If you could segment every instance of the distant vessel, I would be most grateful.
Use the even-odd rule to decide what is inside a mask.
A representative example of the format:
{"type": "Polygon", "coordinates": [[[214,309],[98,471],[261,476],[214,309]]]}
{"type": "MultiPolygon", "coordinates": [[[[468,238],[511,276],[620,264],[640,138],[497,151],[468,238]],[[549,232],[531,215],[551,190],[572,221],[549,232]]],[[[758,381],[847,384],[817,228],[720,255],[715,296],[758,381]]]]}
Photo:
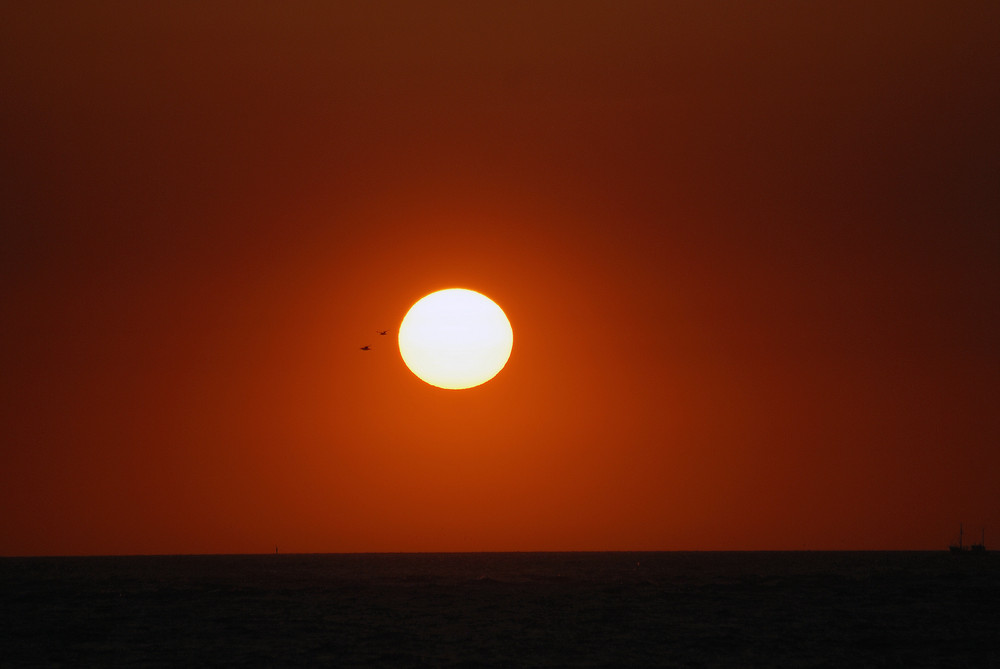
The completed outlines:
{"type": "Polygon", "coordinates": [[[949,545],[949,551],[953,553],[960,553],[965,550],[962,543],[963,535],[963,526],[964,525],[960,524],[960,529],[959,534],[958,545],[949,545]]]}
{"type": "Polygon", "coordinates": [[[981,539],[979,543],[966,547],[963,544],[963,527],[961,523],[960,526],[958,545],[949,545],[949,551],[953,553],[962,553],[966,552],[975,553],[986,553],[985,540],[985,529],[981,528],[981,539]]]}

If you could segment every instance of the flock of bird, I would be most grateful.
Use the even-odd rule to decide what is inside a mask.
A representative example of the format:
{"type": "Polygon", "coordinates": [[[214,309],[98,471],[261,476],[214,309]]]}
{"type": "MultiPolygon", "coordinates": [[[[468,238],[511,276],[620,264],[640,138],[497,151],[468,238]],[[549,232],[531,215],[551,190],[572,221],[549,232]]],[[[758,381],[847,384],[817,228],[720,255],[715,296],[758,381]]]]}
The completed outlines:
{"type": "MultiPolygon", "coordinates": [[[[359,348],[361,349],[359,350],[366,351],[372,350],[370,345],[365,345],[359,348]]],[[[382,336],[387,335],[387,330],[377,330],[378,335],[382,336]]]]}

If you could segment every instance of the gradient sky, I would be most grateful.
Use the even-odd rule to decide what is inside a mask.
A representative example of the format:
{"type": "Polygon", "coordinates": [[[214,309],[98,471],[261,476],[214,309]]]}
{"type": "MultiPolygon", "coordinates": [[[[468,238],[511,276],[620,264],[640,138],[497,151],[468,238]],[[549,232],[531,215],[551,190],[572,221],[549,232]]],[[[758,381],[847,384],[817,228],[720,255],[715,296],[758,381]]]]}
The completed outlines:
{"type": "Polygon", "coordinates": [[[565,2],[3,3],[0,15],[0,554],[202,553],[529,550],[942,549],[965,528],[1000,538],[1000,5],[994,2],[565,2]],[[401,363],[394,334],[411,303],[447,286],[480,290],[504,308],[514,328],[514,352],[500,376],[473,391],[443,391],[420,382],[401,363]]]}

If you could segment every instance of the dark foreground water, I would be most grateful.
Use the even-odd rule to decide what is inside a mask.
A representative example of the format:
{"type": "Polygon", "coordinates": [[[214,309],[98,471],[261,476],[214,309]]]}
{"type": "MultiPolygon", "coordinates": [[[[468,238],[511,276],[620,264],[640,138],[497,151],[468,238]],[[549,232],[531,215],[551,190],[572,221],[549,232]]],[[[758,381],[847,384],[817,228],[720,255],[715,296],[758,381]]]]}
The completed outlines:
{"type": "Polygon", "coordinates": [[[0,558],[0,666],[469,666],[890,667],[951,666],[1000,667],[1000,560],[997,555],[951,555],[943,553],[532,553],[0,558]]]}

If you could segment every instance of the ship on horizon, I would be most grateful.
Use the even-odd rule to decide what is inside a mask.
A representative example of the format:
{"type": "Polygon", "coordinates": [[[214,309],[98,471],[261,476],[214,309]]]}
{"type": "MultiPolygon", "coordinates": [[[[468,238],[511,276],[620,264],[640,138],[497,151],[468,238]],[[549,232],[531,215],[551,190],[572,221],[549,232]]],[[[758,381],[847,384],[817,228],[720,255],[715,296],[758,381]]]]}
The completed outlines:
{"type": "Polygon", "coordinates": [[[981,541],[977,544],[973,544],[967,547],[963,545],[963,534],[964,529],[962,524],[960,524],[959,536],[957,545],[949,545],[949,551],[953,553],[962,553],[966,552],[973,553],[986,553],[985,540],[985,528],[981,528],[981,541]]]}

